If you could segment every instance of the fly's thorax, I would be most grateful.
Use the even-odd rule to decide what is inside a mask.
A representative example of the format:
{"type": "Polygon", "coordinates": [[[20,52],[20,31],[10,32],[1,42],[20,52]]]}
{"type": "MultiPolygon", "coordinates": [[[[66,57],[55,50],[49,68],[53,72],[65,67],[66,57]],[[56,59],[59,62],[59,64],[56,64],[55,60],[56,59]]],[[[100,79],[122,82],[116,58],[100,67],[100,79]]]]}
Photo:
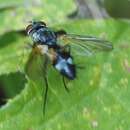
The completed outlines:
{"type": "Polygon", "coordinates": [[[34,42],[38,42],[38,43],[51,46],[52,45],[56,45],[57,39],[56,34],[55,36],[55,32],[54,32],[48,28],[46,27],[40,27],[36,29],[33,29],[29,34],[29,35],[33,41],[34,42]]]}
{"type": "Polygon", "coordinates": [[[29,36],[30,36],[34,43],[38,43],[43,45],[47,45],[51,47],[52,46],[58,45],[57,44],[57,34],[52,30],[50,29],[52,28],[48,28],[44,22],[39,21],[35,22],[37,21],[33,21],[32,23],[31,21],[31,24],[27,26],[26,31],[29,36]]]}
{"type": "Polygon", "coordinates": [[[69,79],[73,80],[76,76],[75,64],[73,63],[73,59],[70,55],[69,53],[59,52],[61,53],[57,53],[57,56],[55,62],[54,61],[53,65],[56,69],[57,70],[64,76],[68,78],[69,79]]]}

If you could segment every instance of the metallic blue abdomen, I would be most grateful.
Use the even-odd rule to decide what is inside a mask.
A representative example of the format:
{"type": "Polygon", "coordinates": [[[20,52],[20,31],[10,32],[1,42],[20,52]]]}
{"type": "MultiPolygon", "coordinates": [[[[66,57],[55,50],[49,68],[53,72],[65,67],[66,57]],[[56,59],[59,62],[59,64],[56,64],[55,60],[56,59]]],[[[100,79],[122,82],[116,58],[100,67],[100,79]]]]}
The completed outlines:
{"type": "Polygon", "coordinates": [[[58,55],[55,63],[54,66],[61,74],[71,80],[75,79],[76,77],[76,72],[75,65],[73,63],[72,57],[71,56],[65,57],[61,56],[63,55],[59,53],[58,55]]]}

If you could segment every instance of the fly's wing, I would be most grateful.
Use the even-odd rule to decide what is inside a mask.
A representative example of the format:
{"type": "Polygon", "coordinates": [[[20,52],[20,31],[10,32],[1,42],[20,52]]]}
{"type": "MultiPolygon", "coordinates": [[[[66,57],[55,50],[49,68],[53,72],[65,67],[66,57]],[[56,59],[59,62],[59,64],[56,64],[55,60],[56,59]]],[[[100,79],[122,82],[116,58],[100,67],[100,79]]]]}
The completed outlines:
{"type": "Polygon", "coordinates": [[[41,54],[36,52],[34,48],[32,48],[32,52],[31,52],[27,62],[25,66],[25,71],[27,75],[30,79],[34,81],[35,80],[36,81],[40,79],[41,77],[42,79],[44,75],[44,71],[47,69],[44,67],[45,59],[46,61],[45,55],[41,55],[41,54]]]}
{"type": "Polygon", "coordinates": [[[86,36],[71,34],[62,34],[64,35],[60,35],[58,38],[58,43],[62,45],[65,44],[63,45],[67,45],[67,44],[71,46],[72,52],[73,50],[76,54],[81,55],[86,55],[84,56],[94,54],[95,52],[106,51],[111,51],[113,48],[112,44],[108,41],[103,40],[101,39],[95,38],[97,37],[86,36]]]}
{"type": "Polygon", "coordinates": [[[37,51],[37,46],[36,48],[32,48],[32,51],[30,55],[26,65],[25,68],[26,73],[29,79],[38,86],[39,86],[44,86],[43,85],[45,82],[45,89],[44,91],[43,87],[42,88],[42,90],[41,91],[43,95],[43,91],[45,93],[43,97],[44,101],[43,108],[43,114],[45,114],[45,110],[47,98],[48,87],[47,74],[47,66],[49,62],[46,53],[44,53],[38,49],[37,51]]]}

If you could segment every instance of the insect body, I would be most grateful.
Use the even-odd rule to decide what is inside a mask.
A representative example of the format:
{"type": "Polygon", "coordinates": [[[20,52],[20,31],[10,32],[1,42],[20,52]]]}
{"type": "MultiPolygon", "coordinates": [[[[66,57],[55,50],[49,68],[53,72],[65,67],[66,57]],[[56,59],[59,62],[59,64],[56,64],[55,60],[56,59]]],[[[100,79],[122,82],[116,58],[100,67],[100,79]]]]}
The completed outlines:
{"type": "Polygon", "coordinates": [[[51,29],[45,26],[47,25],[43,22],[32,22],[31,24],[27,26],[26,30],[28,35],[32,38],[33,42],[36,43],[46,45],[51,46],[51,47],[56,45],[57,39],[55,34],[52,30],[51,32],[51,29]]]}
{"type": "Polygon", "coordinates": [[[76,68],[74,67],[76,67],[74,63],[73,64],[73,59],[69,52],[61,51],[57,51],[57,56],[53,64],[53,65],[62,75],[71,80],[75,79],[76,77],[76,68]]]}
{"type": "Polygon", "coordinates": [[[69,51],[65,49],[67,48],[65,47],[61,49],[60,48],[56,49],[53,48],[49,49],[47,45],[36,45],[34,46],[35,50],[37,50],[38,53],[43,55],[47,57],[47,59],[49,59],[51,64],[52,64],[54,68],[58,71],[65,77],[71,80],[75,79],[76,77],[76,66],[73,62],[73,59],[69,51]]]}
{"type": "Polygon", "coordinates": [[[27,33],[32,39],[34,46],[33,44],[33,49],[36,48],[36,50],[39,50],[40,54],[45,57],[45,62],[44,62],[42,70],[44,70],[43,75],[45,82],[46,90],[45,88],[44,105],[44,111],[45,113],[45,108],[47,96],[48,88],[47,71],[48,61],[51,61],[51,63],[56,70],[61,74],[63,78],[63,82],[66,90],[68,91],[64,78],[66,78],[70,80],[74,80],[76,77],[76,71],[77,67],[73,61],[73,57],[72,57],[71,53],[75,53],[75,55],[86,56],[93,54],[97,52],[104,51],[111,51],[113,48],[112,44],[108,41],[100,39],[95,37],[71,34],[66,33],[64,30],[54,31],[52,29],[48,28],[44,22],[39,21],[37,22],[33,22],[29,25],[28,25],[26,29],[27,33]]]}

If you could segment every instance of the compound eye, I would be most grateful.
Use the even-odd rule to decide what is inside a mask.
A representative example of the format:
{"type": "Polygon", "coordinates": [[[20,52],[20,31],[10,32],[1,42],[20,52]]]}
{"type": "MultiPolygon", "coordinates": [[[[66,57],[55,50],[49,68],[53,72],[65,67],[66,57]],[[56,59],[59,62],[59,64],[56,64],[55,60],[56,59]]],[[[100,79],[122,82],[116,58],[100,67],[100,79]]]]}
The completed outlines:
{"type": "Polygon", "coordinates": [[[26,27],[26,31],[29,35],[29,33],[32,29],[32,24],[31,24],[26,27]]]}

